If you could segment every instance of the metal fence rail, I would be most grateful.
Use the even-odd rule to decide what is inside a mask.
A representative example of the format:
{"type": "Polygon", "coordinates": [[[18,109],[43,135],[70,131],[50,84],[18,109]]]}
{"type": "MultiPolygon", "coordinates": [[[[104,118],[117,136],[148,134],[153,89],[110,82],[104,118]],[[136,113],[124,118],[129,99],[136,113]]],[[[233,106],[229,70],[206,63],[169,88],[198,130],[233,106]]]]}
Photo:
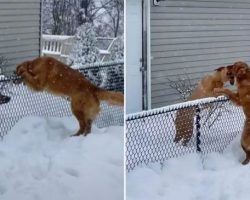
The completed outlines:
{"type": "Polygon", "coordinates": [[[141,164],[147,164],[151,162],[162,162],[170,158],[177,157],[189,153],[199,152],[205,154],[212,152],[222,152],[232,140],[241,132],[244,122],[244,115],[241,108],[234,106],[230,101],[223,97],[218,98],[212,98],[179,104],[149,111],[128,115],[126,118],[126,167],[128,172],[132,170],[137,166],[141,164]],[[178,130],[183,132],[183,136],[179,142],[175,141],[178,130]],[[188,138],[191,132],[191,139],[185,143],[185,138],[188,138]]]}
{"type": "MultiPolygon", "coordinates": [[[[37,116],[56,117],[71,116],[70,102],[63,98],[52,95],[46,92],[34,92],[29,89],[23,84],[16,84],[20,79],[14,75],[7,76],[0,76],[0,138],[3,137],[15,124],[18,120],[26,116],[37,116]],[[1,98],[6,96],[11,98],[8,102],[3,98],[1,98]]],[[[97,85],[108,90],[119,91],[123,92],[124,88],[124,82],[123,63],[119,63],[108,63],[107,65],[95,66],[79,69],[80,72],[84,74],[86,78],[87,78],[97,85]]],[[[99,127],[104,127],[114,125],[123,125],[123,107],[119,106],[112,106],[103,102],[101,106],[102,109],[94,123],[99,127]]]]}

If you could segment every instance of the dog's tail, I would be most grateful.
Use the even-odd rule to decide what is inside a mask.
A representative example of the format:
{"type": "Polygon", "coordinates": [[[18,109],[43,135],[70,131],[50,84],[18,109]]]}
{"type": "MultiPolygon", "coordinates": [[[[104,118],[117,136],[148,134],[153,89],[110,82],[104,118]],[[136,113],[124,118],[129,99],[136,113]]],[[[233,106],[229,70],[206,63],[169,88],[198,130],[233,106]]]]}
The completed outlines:
{"type": "Polygon", "coordinates": [[[121,92],[117,92],[109,91],[102,89],[99,88],[96,93],[97,96],[99,100],[105,101],[109,103],[110,104],[117,105],[121,106],[124,105],[124,96],[121,92]]]}

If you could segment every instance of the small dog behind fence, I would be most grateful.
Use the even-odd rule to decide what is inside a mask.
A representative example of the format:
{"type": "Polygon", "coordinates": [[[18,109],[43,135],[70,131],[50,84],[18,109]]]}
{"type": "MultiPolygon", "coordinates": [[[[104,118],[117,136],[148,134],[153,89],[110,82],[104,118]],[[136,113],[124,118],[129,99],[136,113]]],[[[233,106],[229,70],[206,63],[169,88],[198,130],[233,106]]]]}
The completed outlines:
{"type": "MultiPolygon", "coordinates": [[[[214,92],[215,87],[216,88],[222,88],[226,82],[230,82],[231,85],[235,84],[234,83],[234,77],[228,75],[230,70],[233,66],[229,66],[225,67],[221,67],[217,68],[213,74],[203,77],[196,88],[192,91],[191,95],[188,99],[189,101],[204,98],[211,97],[215,97],[220,96],[214,92]]],[[[182,109],[177,111],[175,122],[176,131],[176,135],[174,141],[175,142],[181,142],[184,146],[187,145],[193,134],[193,124],[195,113],[195,108],[190,107],[192,108],[188,108],[182,109]]]]}

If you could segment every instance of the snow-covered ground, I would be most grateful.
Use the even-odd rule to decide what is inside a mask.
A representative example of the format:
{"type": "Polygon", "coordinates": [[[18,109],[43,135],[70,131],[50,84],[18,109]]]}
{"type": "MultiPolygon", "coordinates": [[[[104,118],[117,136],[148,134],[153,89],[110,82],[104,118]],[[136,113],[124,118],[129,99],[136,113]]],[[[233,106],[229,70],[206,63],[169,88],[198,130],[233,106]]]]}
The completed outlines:
{"type": "Polygon", "coordinates": [[[202,156],[196,153],[190,154],[177,158],[170,159],[162,165],[158,163],[139,167],[127,174],[127,200],[150,200],[154,199],[161,200],[165,199],[174,200],[234,200],[249,200],[249,195],[250,165],[242,166],[241,161],[246,157],[240,146],[240,134],[228,147],[223,153],[213,153],[202,156]]]}
{"type": "Polygon", "coordinates": [[[33,117],[27,117],[20,120],[3,139],[0,143],[0,200],[7,200],[19,199],[26,200],[46,200],[50,199],[57,200],[80,200],[84,199],[89,200],[123,200],[123,175],[124,171],[123,162],[123,126],[116,126],[100,129],[94,126],[91,134],[86,137],[68,137],[77,131],[78,125],[74,117],[55,118],[33,117]]]}
{"type": "Polygon", "coordinates": [[[127,170],[127,200],[153,200],[151,199],[163,200],[249,200],[249,195],[250,165],[244,166],[240,163],[245,159],[245,154],[241,148],[240,143],[240,137],[244,121],[244,114],[241,108],[234,106],[228,102],[224,102],[220,107],[216,107],[216,111],[208,119],[207,109],[201,111],[200,145],[202,154],[196,154],[196,140],[195,133],[186,147],[173,142],[175,134],[174,118],[176,114],[172,107],[166,107],[166,112],[149,111],[149,112],[138,113],[138,119],[129,116],[131,120],[127,121],[128,130],[127,131],[127,170]],[[142,163],[148,163],[147,165],[142,163]]]}

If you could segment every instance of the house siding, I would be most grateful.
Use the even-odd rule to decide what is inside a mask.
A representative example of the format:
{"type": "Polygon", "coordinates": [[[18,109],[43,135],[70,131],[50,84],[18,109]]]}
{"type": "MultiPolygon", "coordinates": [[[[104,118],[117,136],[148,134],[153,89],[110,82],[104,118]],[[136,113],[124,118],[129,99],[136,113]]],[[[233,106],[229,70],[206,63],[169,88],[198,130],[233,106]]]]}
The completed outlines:
{"type": "Polygon", "coordinates": [[[178,77],[183,78],[189,77],[193,81],[197,81],[205,74],[209,73],[219,66],[230,64],[238,60],[250,62],[250,0],[241,0],[237,1],[231,0],[192,0],[170,0],[160,2],[160,6],[151,5],[151,59],[151,107],[154,108],[171,104],[181,102],[180,96],[176,90],[170,87],[169,80],[177,80],[178,77]]]}
{"type": "Polygon", "coordinates": [[[17,64],[28,59],[31,59],[40,55],[40,33],[41,27],[41,4],[40,0],[0,0],[0,56],[7,57],[8,63],[2,72],[9,72],[14,70],[17,64]]]}

